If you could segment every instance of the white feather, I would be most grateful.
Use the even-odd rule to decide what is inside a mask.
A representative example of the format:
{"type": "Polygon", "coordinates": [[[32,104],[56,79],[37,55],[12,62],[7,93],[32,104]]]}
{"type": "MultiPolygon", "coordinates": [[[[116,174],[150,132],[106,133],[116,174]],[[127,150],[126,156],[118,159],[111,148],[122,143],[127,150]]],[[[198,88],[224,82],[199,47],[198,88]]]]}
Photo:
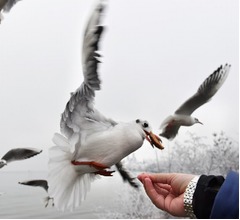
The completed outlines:
{"type": "Polygon", "coordinates": [[[59,210],[63,210],[68,209],[72,210],[77,207],[80,206],[81,202],[85,199],[87,193],[90,189],[91,182],[96,178],[96,174],[84,174],[78,170],[76,170],[74,165],[71,164],[72,154],[70,150],[70,145],[67,141],[63,136],[59,134],[54,134],[54,142],[60,144],[53,147],[49,150],[49,164],[48,182],[50,182],[48,192],[50,197],[54,199],[54,204],[59,210]]]}

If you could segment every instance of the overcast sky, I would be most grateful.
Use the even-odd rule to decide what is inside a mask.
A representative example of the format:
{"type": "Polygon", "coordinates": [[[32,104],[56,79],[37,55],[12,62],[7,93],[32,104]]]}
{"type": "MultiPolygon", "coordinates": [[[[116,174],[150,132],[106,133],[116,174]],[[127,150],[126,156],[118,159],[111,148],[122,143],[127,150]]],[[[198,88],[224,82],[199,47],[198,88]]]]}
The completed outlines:
{"type": "MultiPolygon", "coordinates": [[[[229,76],[222,87],[210,102],[198,109],[193,113],[204,125],[196,125],[186,128],[181,128],[175,140],[182,140],[188,130],[203,136],[211,137],[212,133],[222,131],[238,141],[239,126],[239,67],[238,0],[109,0],[105,16],[103,22],[107,27],[101,41],[101,52],[103,56],[100,71],[100,76],[102,80],[102,90],[96,93],[96,108],[105,115],[117,121],[130,121],[139,118],[148,120],[156,134],[160,132],[159,127],[162,121],[171,114],[188,98],[195,93],[202,82],[215,70],[222,64],[230,63],[232,67],[229,76]]],[[[0,98],[1,102],[0,115],[0,155],[5,154],[9,149],[17,147],[34,147],[44,149],[43,153],[35,158],[10,164],[2,169],[6,171],[18,169],[23,170],[47,169],[48,149],[53,145],[51,140],[54,132],[59,132],[60,115],[63,111],[72,91],[76,90],[83,80],[81,69],[81,48],[83,31],[87,20],[96,2],[92,0],[22,0],[15,5],[10,12],[4,15],[4,19],[0,25],[0,98]]],[[[138,157],[145,155],[154,156],[155,152],[146,142],[136,155],[138,157]]],[[[169,146],[168,141],[163,138],[164,145],[169,146]]]]}

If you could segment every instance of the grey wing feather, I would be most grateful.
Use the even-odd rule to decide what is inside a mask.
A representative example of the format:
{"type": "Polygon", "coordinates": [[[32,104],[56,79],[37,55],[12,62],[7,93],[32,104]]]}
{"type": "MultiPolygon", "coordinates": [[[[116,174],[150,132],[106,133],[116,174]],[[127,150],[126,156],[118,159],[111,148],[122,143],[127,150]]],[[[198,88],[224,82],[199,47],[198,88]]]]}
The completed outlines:
{"type": "Polygon", "coordinates": [[[42,152],[43,151],[38,149],[32,148],[14,148],[16,149],[12,149],[7,152],[2,158],[2,159],[7,161],[7,163],[14,161],[27,159],[32,157],[42,152]]]}
{"type": "Polygon", "coordinates": [[[0,13],[2,9],[3,9],[7,2],[7,0],[0,0],[0,13]]]}
{"type": "Polygon", "coordinates": [[[133,180],[136,178],[132,178],[127,170],[124,168],[122,163],[121,162],[117,162],[119,163],[115,164],[117,168],[118,172],[119,172],[123,179],[123,181],[127,181],[132,187],[137,188],[140,186],[133,180]]]}
{"type": "Polygon", "coordinates": [[[88,122],[88,127],[94,121],[100,121],[103,125],[105,122],[107,126],[114,125],[117,123],[112,120],[106,118],[94,109],[93,104],[95,95],[95,91],[100,89],[100,81],[98,73],[98,66],[99,62],[98,57],[100,56],[97,52],[99,48],[99,42],[104,28],[100,24],[100,18],[102,14],[104,7],[103,3],[99,3],[92,14],[87,25],[84,33],[84,37],[82,51],[82,57],[83,69],[84,81],[81,85],[75,92],[71,94],[71,97],[67,104],[63,113],[62,113],[60,125],[61,129],[61,132],[69,138],[73,135],[75,131],[81,130],[81,124],[88,122]]]}
{"type": "Polygon", "coordinates": [[[101,24],[100,26],[101,17],[103,13],[105,5],[100,2],[95,9],[92,14],[86,26],[84,34],[84,38],[82,46],[82,64],[84,77],[84,81],[88,86],[94,90],[99,90],[100,88],[100,80],[97,73],[97,69],[99,61],[100,54],[98,52],[99,48],[99,44],[100,38],[104,29],[104,28],[101,24]]]}
{"type": "MultiPolygon", "coordinates": [[[[158,134],[161,136],[166,138],[170,140],[174,139],[177,134],[180,127],[180,125],[177,125],[168,121],[170,123],[167,123],[167,120],[166,120],[164,124],[161,126],[163,130],[162,129],[162,133],[158,134]]],[[[171,116],[167,118],[167,119],[170,118],[171,116]]]]}
{"type": "Polygon", "coordinates": [[[8,1],[4,1],[6,2],[4,6],[3,7],[3,11],[8,12],[9,12],[14,5],[19,1],[21,0],[6,0],[8,1]]]}
{"type": "Polygon", "coordinates": [[[216,70],[201,84],[196,93],[180,106],[175,112],[177,114],[181,114],[190,115],[199,107],[207,102],[212,98],[222,85],[225,81],[228,75],[231,65],[226,64],[224,67],[221,66],[216,70]]]}
{"type": "Polygon", "coordinates": [[[37,179],[35,180],[31,180],[27,181],[19,182],[19,184],[32,186],[41,187],[47,192],[48,190],[48,182],[45,180],[41,179],[37,179]]]}

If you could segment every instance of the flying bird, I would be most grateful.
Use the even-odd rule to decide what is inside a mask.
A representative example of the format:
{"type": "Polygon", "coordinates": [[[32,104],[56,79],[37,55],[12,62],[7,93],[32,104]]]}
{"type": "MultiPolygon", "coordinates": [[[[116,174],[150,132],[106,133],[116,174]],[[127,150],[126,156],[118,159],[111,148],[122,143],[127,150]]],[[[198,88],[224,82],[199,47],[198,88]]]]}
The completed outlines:
{"type": "Polygon", "coordinates": [[[180,126],[191,126],[197,123],[202,124],[197,118],[190,116],[194,111],[202,105],[208,102],[215,94],[223,84],[227,77],[230,70],[231,65],[225,64],[225,66],[221,66],[216,70],[201,84],[196,93],[192,96],[186,101],[175,111],[174,115],[170,115],[164,120],[160,126],[160,129],[162,129],[162,133],[159,135],[171,140],[174,139],[178,132],[180,126]]]}
{"type": "MultiPolygon", "coordinates": [[[[82,201],[85,199],[87,191],[89,191],[91,182],[101,175],[106,176],[112,176],[114,171],[108,169],[117,163],[120,170],[121,166],[121,160],[142,146],[145,139],[149,141],[151,145],[161,149],[163,148],[159,137],[152,133],[151,127],[147,121],[139,119],[124,123],[119,123],[101,114],[94,106],[95,91],[100,90],[100,81],[98,71],[99,55],[99,41],[102,35],[104,27],[100,23],[101,18],[105,5],[100,2],[93,12],[88,22],[84,33],[82,51],[82,68],[84,80],[78,89],[71,95],[70,99],[67,103],[64,111],[61,116],[60,126],[61,134],[55,133],[53,140],[55,145],[49,149],[49,164],[48,183],[49,187],[48,192],[50,197],[54,198],[54,204],[56,208],[60,210],[73,209],[79,207],[82,201]]],[[[128,174],[123,177],[128,179],[128,174]]]]}
{"type": "MultiPolygon", "coordinates": [[[[31,186],[38,187],[42,187],[47,193],[48,191],[48,184],[47,180],[39,179],[35,179],[37,180],[30,180],[21,182],[17,182],[20,183],[18,184],[31,186]]],[[[47,207],[49,203],[50,200],[52,200],[52,206],[54,206],[53,198],[52,198],[48,196],[45,198],[44,199],[45,207],[47,207]]]]}
{"type": "Polygon", "coordinates": [[[0,168],[1,168],[11,162],[21,160],[27,159],[32,157],[36,155],[41,153],[42,151],[42,150],[34,148],[15,148],[10,150],[1,158],[0,163],[0,168]]]}
{"type": "Polygon", "coordinates": [[[0,24],[2,19],[3,19],[3,15],[1,14],[2,10],[4,12],[9,12],[14,5],[19,1],[21,0],[0,0],[0,24]]]}

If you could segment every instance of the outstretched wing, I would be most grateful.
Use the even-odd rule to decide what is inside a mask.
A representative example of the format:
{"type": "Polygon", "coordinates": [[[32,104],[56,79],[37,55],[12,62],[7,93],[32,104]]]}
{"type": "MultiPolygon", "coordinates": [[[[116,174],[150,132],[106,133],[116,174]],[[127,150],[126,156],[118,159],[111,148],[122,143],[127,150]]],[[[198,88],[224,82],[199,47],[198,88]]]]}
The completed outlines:
{"type": "Polygon", "coordinates": [[[16,149],[12,149],[7,152],[2,158],[2,159],[7,161],[7,163],[14,161],[27,159],[32,157],[42,152],[43,151],[35,148],[14,148],[16,149]]]}
{"type": "Polygon", "coordinates": [[[72,94],[70,99],[67,104],[63,113],[62,113],[60,125],[62,133],[69,139],[73,138],[75,143],[79,140],[80,137],[85,131],[84,136],[87,136],[91,130],[91,133],[106,129],[116,124],[114,121],[105,117],[99,112],[94,108],[94,103],[95,91],[100,89],[100,81],[98,73],[99,57],[100,56],[98,52],[99,46],[99,42],[103,32],[104,27],[100,23],[101,17],[104,9],[104,5],[100,2],[95,9],[92,14],[87,24],[86,29],[84,33],[84,37],[82,49],[82,58],[83,72],[84,80],[80,87],[72,94]]]}
{"type": "Polygon", "coordinates": [[[33,186],[38,187],[42,187],[47,193],[48,189],[48,182],[46,180],[40,179],[35,179],[37,180],[32,180],[20,182],[18,182],[19,184],[33,186]]]}
{"type": "Polygon", "coordinates": [[[227,77],[230,70],[231,65],[226,64],[224,67],[221,66],[216,70],[201,84],[196,93],[180,106],[175,112],[177,114],[181,114],[190,115],[199,107],[210,100],[215,94],[219,89],[225,81],[227,77]]]}

